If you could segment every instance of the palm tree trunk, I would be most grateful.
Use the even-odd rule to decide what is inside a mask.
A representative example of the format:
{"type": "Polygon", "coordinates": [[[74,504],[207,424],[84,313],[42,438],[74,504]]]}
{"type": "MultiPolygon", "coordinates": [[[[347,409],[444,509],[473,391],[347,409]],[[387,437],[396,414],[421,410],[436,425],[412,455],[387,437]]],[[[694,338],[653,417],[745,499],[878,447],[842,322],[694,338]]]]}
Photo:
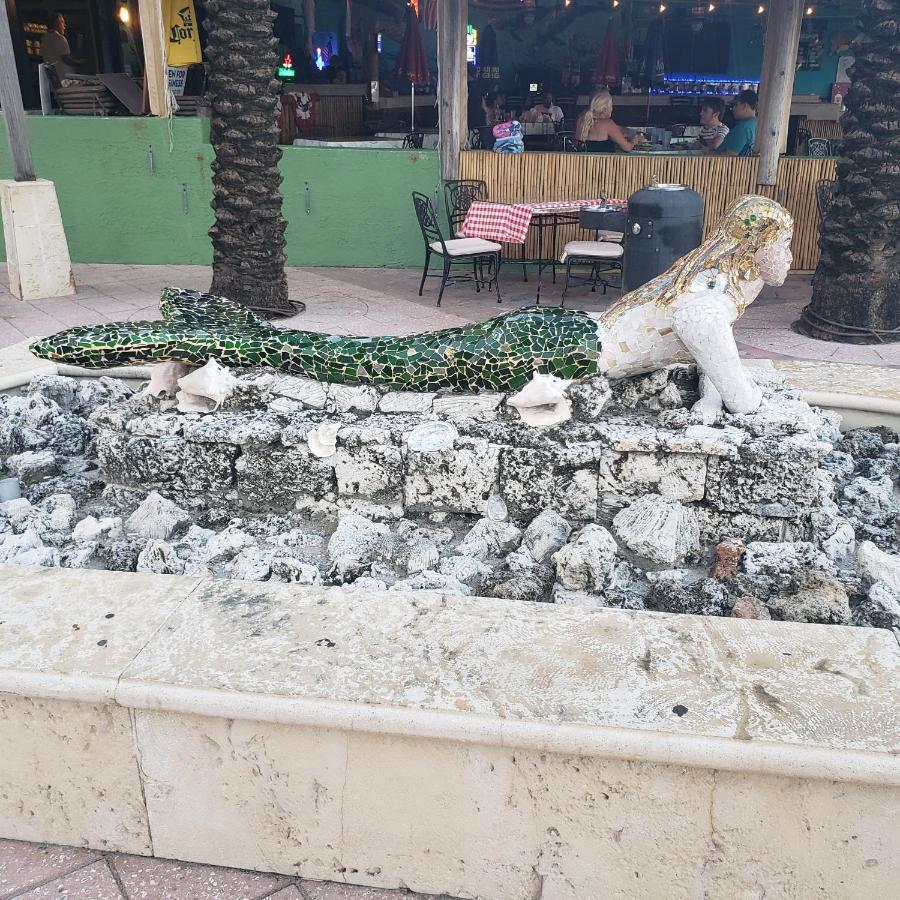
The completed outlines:
{"type": "Polygon", "coordinates": [[[272,32],[273,15],[268,0],[206,0],[207,25],[208,93],[211,106],[211,142],[216,156],[212,164],[215,223],[209,231],[213,246],[213,275],[211,292],[228,297],[270,317],[292,315],[296,310],[289,301],[284,267],[285,223],[282,215],[281,176],[278,164],[282,154],[277,142],[276,109],[278,82],[275,77],[277,40],[272,32]]]}
{"type": "Polygon", "coordinates": [[[900,0],[862,0],[861,33],[854,42],[855,62],[852,72],[853,83],[846,100],[846,111],[841,121],[844,133],[834,201],[820,228],[821,258],[813,280],[812,303],[804,309],[798,328],[812,337],[855,343],[868,343],[900,340],[900,0]]]}

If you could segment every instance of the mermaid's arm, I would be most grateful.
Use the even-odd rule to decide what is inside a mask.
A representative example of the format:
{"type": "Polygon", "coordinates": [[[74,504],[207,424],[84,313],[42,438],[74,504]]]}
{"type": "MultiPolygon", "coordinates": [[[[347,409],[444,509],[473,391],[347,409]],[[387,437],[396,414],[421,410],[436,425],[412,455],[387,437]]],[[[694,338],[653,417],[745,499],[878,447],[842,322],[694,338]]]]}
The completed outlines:
{"type": "MultiPolygon", "coordinates": [[[[745,413],[754,411],[760,404],[762,395],[758,387],[747,375],[742,365],[732,330],[732,325],[736,317],[736,311],[731,299],[722,294],[689,294],[674,314],[673,328],[694,358],[700,370],[720,396],[725,407],[732,413],[745,413]]],[[[712,392],[707,392],[707,401],[713,401],[712,392]]]]}

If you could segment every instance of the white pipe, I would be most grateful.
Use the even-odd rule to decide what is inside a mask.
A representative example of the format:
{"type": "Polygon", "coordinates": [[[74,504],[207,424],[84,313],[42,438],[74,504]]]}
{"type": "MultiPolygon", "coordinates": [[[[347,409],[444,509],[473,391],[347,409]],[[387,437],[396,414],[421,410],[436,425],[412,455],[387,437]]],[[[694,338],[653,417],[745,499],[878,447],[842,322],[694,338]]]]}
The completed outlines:
{"type": "Polygon", "coordinates": [[[38,65],[39,87],[42,116],[48,116],[53,114],[50,89],[49,78],[47,74],[47,68],[46,64],[42,63],[38,65]]]}

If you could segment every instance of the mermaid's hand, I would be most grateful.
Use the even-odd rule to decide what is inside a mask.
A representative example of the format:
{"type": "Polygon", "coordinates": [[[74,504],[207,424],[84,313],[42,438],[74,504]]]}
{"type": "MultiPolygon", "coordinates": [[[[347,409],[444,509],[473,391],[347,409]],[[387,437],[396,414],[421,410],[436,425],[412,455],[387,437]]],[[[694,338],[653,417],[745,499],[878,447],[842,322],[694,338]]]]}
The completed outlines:
{"type": "MultiPolygon", "coordinates": [[[[762,394],[758,386],[749,378],[742,365],[732,330],[732,325],[738,315],[735,305],[727,295],[711,292],[703,295],[689,294],[677,309],[673,318],[673,328],[694,358],[700,370],[717,392],[721,402],[731,413],[748,413],[756,410],[761,403],[762,394]]],[[[712,403],[701,400],[698,408],[707,416],[712,414],[712,403]]]]}

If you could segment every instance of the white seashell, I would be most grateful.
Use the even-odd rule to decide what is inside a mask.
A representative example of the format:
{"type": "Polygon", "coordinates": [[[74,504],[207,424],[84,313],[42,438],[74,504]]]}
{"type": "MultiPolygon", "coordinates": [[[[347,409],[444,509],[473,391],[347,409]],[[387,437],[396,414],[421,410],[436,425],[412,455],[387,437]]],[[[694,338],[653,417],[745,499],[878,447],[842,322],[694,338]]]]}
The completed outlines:
{"type": "Polygon", "coordinates": [[[178,385],[184,393],[214,401],[213,409],[217,409],[234,391],[238,380],[214,359],[210,358],[204,366],[178,379],[178,385]]]}
{"type": "Polygon", "coordinates": [[[507,520],[508,516],[508,510],[507,505],[503,499],[499,494],[492,494],[486,502],[485,513],[486,518],[495,521],[502,522],[507,520]]]}
{"type": "Polygon", "coordinates": [[[571,403],[567,398],[555,404],[531,407],[523,407],[518,409],[521,420],[532,427],[541,428],[548,428],[571,419],[571,403]]]}
{"type": "Polygon", "coordinates": [[[444,421],[435,421],[433,422],[424,422],[418,425],[409,432],[407,439],[408,449],[417,452],[434,452],[452,448],[459,432],[452,423],[444,421]]]}
{"type": "Polygon", "coordinates": [[[170,398],[176,395],[179,379],[191,372],[194,367],[185,363],[171,361],[155,364],[150,367],[150,380],[144,388],[145,393],[157,398],[170,398]]]}
{"type": "Polygon", "coordinates": [[[179,412],[186,413],[208,413],[214,411],[215,407],[215,402],[211,399],[192,394],[180,390],[175,394],[176,407],[179,412]]]}
{"type": "Polygon", "coordinates": [[[311,453],[317,457],[326,458],[336,453],[336,445],[337,435],[341,427],[341,423],[337,422],[325,421],[307,434],[307,443],[311,453]]]}
{"type": "Polygon", "coordinates": [[[527,385],[508,399],[507,404],[517,409],[522,420],[527,424],[537,427],[548,427],[568,420],[571,416],[571,403],[565,395],[566,388],[571,384],[570,380],[561,379],[553,375],[535,372],[527,385]]]}

